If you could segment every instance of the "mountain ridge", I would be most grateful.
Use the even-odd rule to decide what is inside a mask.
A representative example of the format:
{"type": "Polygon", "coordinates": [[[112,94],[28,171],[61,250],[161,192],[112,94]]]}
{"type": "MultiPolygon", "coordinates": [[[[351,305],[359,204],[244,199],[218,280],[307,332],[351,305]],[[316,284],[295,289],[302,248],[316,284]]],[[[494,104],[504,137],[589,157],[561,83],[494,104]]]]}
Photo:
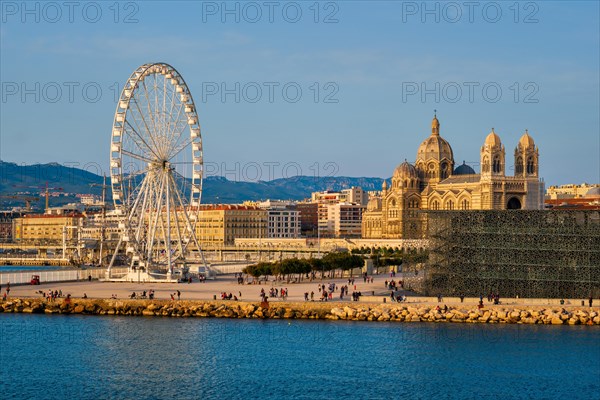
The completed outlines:
{"type": "MultiPolygon", "coordinates": [[[[300,175],[286,178],[279,178],[269,181],[232,181],[222,176],[208,176],[203,179],[202,203],[240,203],[247,200],[253,201],[270,199],[285,200],[302,200],[310,197],[311,193],[317,191],[332,190],[336,191],[355,186],[359,186],[366,190],[380,190],[384,178],[372,177],[349,177],[343,176],[335,177],[329,176],[325,177],[305,176],[300,175]]],[[[50,200],[51,206],[64,204],[78,200],[76,194],[91,194],[101,196],[103,177],[88,170],[56,163],[21,165],[0,160],[0,195],[22,195],[39,197],[45,191],[46,183],[53,196],[50,200]]],[[[5,208],[23,205],[23,200],[4,198],[0,197],[0,208],[5,208]]],[[[39,202],[31,203],[38,208],[43,207],[44,198],[40,198],[39,202]]],[[[110,188],[107,192],[107,199],[111,198],[110,188]]],[[[110,183],[109,177],[106,183],[110,183]]]]}

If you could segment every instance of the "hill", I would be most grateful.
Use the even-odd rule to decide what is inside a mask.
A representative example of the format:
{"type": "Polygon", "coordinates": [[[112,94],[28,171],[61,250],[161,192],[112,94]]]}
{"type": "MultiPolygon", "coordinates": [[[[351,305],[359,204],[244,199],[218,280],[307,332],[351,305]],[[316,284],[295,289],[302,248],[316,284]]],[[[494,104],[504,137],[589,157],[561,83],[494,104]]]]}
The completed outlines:
{"type": "MultiPolygon", "coordinates": [[[[290,200],[301,200],[310,197],[311,192],[327,190],[339,190],[355,186],[359,186],[366,190],[378,190],[383,183],[383,178],[351,177],[321,177],[297,176],[266,181],[249,182],[237,181],[232,181],[220,176],[209,176],[204,179],[204,190],[202,198],[202,203],[238,203],[248,200],[281,199],[290,200]]],[[[63,165],[56,163],[44,164],[22,165],[0,161],[0,195],[20,195],[39,196],[45,191],[46,183],[51,188],[61,188],[48,190],[55,195],[50,199],[51,205],[59,205],[77,201],[77,194],[90,194],[101,195],[101,188],[89,184],[102,184],[103,177],[93,172],[100,168],[90,168],[82,169],[63,165]]],[[[0,208],[5,209],[9,207],[20,206],[24,204],[21,200],[0,197],[0,208]]],[[[43,208],[44,198],[33,204],[38,209],[43,208]]],[[[110,189],[106,196],[110,199],[110,189]]]]}

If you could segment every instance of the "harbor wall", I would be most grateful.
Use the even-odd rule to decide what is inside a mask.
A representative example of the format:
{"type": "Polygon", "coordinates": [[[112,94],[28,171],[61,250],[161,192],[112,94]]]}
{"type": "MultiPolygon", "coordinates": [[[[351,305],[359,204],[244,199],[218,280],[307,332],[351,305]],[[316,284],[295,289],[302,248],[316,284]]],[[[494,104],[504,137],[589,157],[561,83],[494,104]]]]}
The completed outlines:
{"type": "Polygon", "coordinates": [[[162,317],[197,317],[201,318],[308,319],[358,321],[401,322],[468,323],[507,324],[583,325],[592,326],[600,326],[600,307],[513,307],[491,306],[481,308],[473,307],[456,307],[442,308],[426,306],[418,307],[388,304],[372,305],[359,305],[351,303],[337,303],[333,306],[326,303],[305,302],[273,303],[261,303],[214,301],[123,300],[64,299],[53,302],[47,302],[41,299],[15,299],[0,302],[0,312],[7,313],[56,314],[108,315],[162,317]]]}

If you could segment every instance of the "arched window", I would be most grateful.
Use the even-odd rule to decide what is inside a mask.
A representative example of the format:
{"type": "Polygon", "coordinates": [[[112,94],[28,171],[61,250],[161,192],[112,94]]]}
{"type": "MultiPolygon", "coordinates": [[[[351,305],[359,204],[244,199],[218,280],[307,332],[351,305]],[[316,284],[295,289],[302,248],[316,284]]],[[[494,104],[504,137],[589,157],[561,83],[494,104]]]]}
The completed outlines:
{"type": "Polygon", "coordinates": [[[501,171],[501,165],[500,158],[497,154],[494,158],[493,165],[493,173],[500,173],[501,171]]]}
{"type": "Polygon", "coordinates": [[[442,163],[441,166],[441,179],[443,179],[447,178],[448,174],[448,164],[446,163],[442,163]]]}
{"type": "Polygon", "coordinates": [[[449,210],[453,210],[454,208],[454,202],[452,200],[448,200],[446,204],[446,209],[449,210]]]}
{"type": "Polygon", "coordinates": [[[432,203],[431,208],[433,210],[439,210],[439,202],[436,200],[435,199],[432,203]]]}
{"type": "Polygon", "coordinates": [[[463,199],[463,201],[461,203],[461,208],[464,210],[468,210],[469,208],[469,201],[467,199],[463,199]]]}
{"type": "Polygon", "coordinates": [[[517,157],[515,164],[515,172],[518,176],[519,175],[523,173],[523,158],[519,156],[520,157],[517,157]]]}
{"type": "Polygon", "coordinates": [[[490,171],[489,158],[488,160],[487,156],[483,158],[482,168],[482,172],[486,173],[490,171]]]}
{"type": "Polygon", "coordinates": [[[533,157],[529,156],[527,160],[527,174],[534,174],[535,172],[535,166],[534,162],[533,157]]]}

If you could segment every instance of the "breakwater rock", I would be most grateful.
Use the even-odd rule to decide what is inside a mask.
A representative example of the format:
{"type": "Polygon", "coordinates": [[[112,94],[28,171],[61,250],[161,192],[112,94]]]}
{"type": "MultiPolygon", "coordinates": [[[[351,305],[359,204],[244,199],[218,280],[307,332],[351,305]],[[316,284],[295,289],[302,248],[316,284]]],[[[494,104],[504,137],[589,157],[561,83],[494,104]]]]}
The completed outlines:
{"type": "Polygon", "coordinates": [[[379,305],[352,303],[317,303],[313,302],[291,303],[280,302],[265,304],[246,302],[204,301],[129,300],[68,299],[60,299],[54,302],[47,302],[40,299],[14,299],[0,302],[0,312],[7,313],[107,315],[182,317],[227,318],[285,319],[313,319],[363,321],[429,322],[446,323],[501,323],[569,325],[600,325],[600,308],[580,307],[563,308],[549,307],[522,307],[518,308],[495,306],[480,309],[452,307],[439,309],[438,307],[383,304],[379,305]]]}

